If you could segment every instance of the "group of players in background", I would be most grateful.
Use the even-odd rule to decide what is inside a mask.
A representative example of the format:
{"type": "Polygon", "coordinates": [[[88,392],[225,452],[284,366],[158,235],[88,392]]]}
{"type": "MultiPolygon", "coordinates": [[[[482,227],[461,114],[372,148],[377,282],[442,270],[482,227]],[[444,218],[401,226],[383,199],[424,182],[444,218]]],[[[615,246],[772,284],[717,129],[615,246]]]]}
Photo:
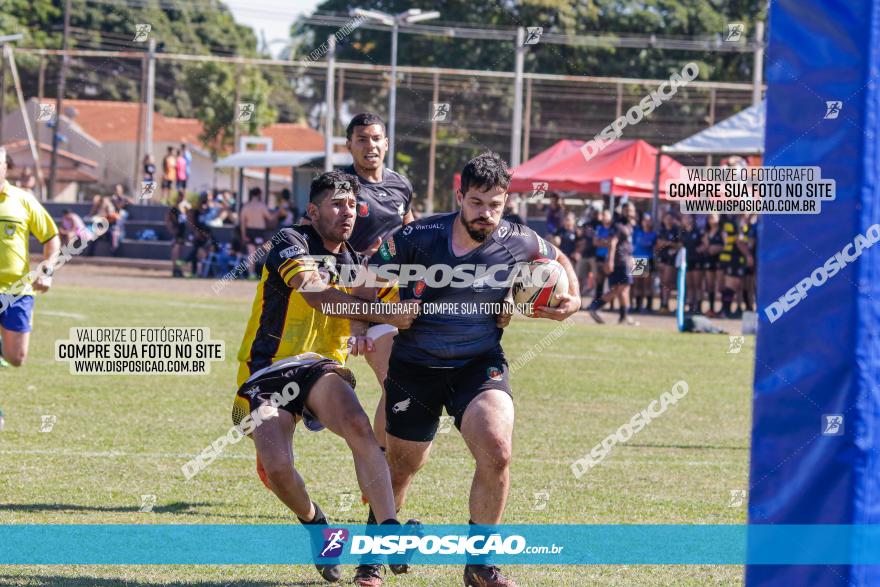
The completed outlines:
{"type": "Polygon", "coordinates": [[[615,301],[623,323],[633,324],[630,313],[670,313],[673,309],[677,280],[676,258],[682,247],[686,252],[685,312],[713,317],[740,318],[743,311],[754,311],[756,301],[757,215],[679,214],[672,209],[665,211],[658,226],[648,211],[639,213],[631,202],[621,204],[615,210],[587,208],[580,218],[560,205],[558,196],[553,195],[548,210],[547,236],[570,258],[576,267],[584,298],[594,298],[594,302],[587,308],[598,322],[603,320],[596,310],[604,304],[596,300],[615,301]],[[610,295],[616,289],[625,291],[626,295],[610,295]],[[626,262],[635,271],[625,275],[626,262]]]}

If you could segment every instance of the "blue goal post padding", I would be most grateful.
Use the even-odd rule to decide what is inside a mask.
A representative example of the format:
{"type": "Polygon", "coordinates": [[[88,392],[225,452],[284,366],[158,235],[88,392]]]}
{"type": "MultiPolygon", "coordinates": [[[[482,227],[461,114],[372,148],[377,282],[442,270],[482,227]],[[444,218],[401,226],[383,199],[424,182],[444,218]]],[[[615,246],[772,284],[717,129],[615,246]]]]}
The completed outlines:
{"type": "MultiPolygon", "coordinates": [[[[822,203],[819,215],[762,215],[759,224],[758,297],[760,318],[757,342],[748,518],[751,524],[880,524],[880,253],[880,246],[871,247],[870,227],[880,222],[880,152],[878,143],[880,102],[880,0],[775,0],[771,3],[769,45],[765,68],[768,82],[765,166],[820,166],[822,177],[836,180],[836,201],[822,203]],[[848,262],[835,274],[815,272],[850,243],[856,243],[862,254],[853,260],[854,247],[847,248],[848,262]],[[789,294],[796,304],[780,304],[768,313],[768,307],[809,276],[815,275],[805,297],[789,294]]],[[[746,567],[747,586],[769,585],[880,585],[880,566],[807,565],[767,566],[755,564],[746,567]]]]}

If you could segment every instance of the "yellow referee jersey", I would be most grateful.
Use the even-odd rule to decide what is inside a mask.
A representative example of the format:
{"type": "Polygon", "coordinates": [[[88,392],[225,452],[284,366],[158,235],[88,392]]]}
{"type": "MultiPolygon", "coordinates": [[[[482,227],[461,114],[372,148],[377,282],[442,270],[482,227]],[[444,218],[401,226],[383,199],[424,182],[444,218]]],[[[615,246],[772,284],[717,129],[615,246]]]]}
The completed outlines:
{"type": "Polygon", "coordinates": [[[344,363],[348,355],[347,342],[351,334],[349,319],[328,316],[310,307],[303,296],[288,285],[294,276],[304,271],[327,271],[332,286],[349,291],[338,284],[338,267],[363,263],[364,259],[346,242],[342,253],[334,254],[327,251],[321,238],[311,225],[299,225],[279,231],[275,236],[262,273],[238,357],[240,364],[237,380],[239,387],[255,372],[281,359],[310,352],[344,363]],[[335,258],[335,267],[328,262],[327,258],[335,258]]]}
{"type": "MultiPolygon", "coordinates": [[[[31,232],[41,243],[45,243],[58,234],[56,225],[50,215],[34,196],[29,192],[11,185],[7,180],[0,191],[0,293],[12,292],[13,286],[29,273],[29,239],[31,232]]],[[[29,295],[34,292],[28,283],[25,289],[14,288],[15,292],[29,295]]]]}

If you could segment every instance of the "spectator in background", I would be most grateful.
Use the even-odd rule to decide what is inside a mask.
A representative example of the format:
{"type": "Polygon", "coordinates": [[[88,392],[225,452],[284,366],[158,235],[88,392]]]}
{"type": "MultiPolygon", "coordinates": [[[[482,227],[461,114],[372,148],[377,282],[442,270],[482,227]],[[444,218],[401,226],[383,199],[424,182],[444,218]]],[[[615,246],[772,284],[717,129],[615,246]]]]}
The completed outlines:
{"type": "Polygon", "coordinates": [[[206,225],[213,228],[218,228],[223,226],[224,212],[223,207],[220,201],[220,195],[216,191],[213,193],[205,193],[207,200],[203,207],[203,218],[206,225]]]}
{"type": "Polygon", "coordinates": [[[144,156],[143,163],[143,182],[153,182],[155,175],[156,171],[156,167],[154,158],[152,154],[148,154],[144,156]]]}
{"type": "Polygon", "coordinates": [[[653,218],[648,212],[642,215],[641,224],[634,228],[633,241],[634,247],[633,258],[646,259],[645,266],[641,275],[634,275],[633,286],[634,310],[639,313],[644,312],[649,313],[653,312],[653,275],[655,271],[654,252],[657,236],[653,226],[653,218]]]}
{"type": "Polygon", "coordinates": [[[162,198],[163,202],[169,202],[171,191],[177,179],[177,158],[174,153],[173,147],[169,146],[167,149],[166,155],[163,160],[163,176],[161,188],[162,188],[162,198]]]}
{"type": "Polygon", "coordinates": [[[108,225],[108,230],[95,241],[95,246],[91,247],[89,251],[89,256],[93,256],[98,242],[105,241],[109,241],[111,248],[111,254],[115,256],[118,250],[121,240],[119,237],[119,232],[116,226],[120,219],[120,215],[111,197],[107,196],[95,195],[92,201],[92,205],[87,220],[94,225],[94,219],[98,217],[106,219],[108,225]]]}
{"type": "Polygon", "coordinates": [[[663,217],[662,225],[658,231],[655,252],[661,280],[661,289],[660,312],[668,314],[671,310],[669,304],[672,291],[676,289],[676,277],[675,258],[682,245],[680,228],[673,213],[667,212],[663,217]]]}
{"type": "Polygon", "coordinates": [[[17,183],[18,187],[33,192],[36,186],[36,178],[33,171],[32,167],[28,166],[24,168],[21,176],[17,183]]]}
{"type": "Polygon", "coordinates": [[[575,251],[577,238],[576,227],[576,218],[574,212],[568,212],[564,217],[561,228],[560,226],[552,237],[552,242],[572,261],[572,265],[576,264],[573,258],[575,251]]]}
{"type": "Polygon", "coordinates": [[[613,223],[613,218],[611,210],[606,208],[601,211],[599,216],[600,220],[600,224],[596,227],[594,232],[593,243],[595,247],[596,279],[596,287],[594,299],[600,299],[604,294],[604,286],[607,275],[606,267],[607,265],[608,249],[613,223]]]}
{"type": "Polygon", "coordinates": [[[121,244],[126,236],[125,228],[129,215],[128,207],[133,204],[133,200],[126,195],[124,186],[118,183],[115,187],[114,193],[111,197],[112,202],[116,209],[119,216],[114,228],[116,235],[116,241],[121,244]]]}
{"type": "Polygon", "coordinates": [[[580,298],[588,297],[588,292],[596,286],[590,282],[591,275],[595,281],[596,272],[595,261],[596,250],[593,240],[595,233],[595,226],[598,222],[595,216],[595,209],[588,206],[578,223],[576,229],[577,235],[575,251],[577,262],[575,269],[581,287],[580,298]]]}
{"type": "Polygon", "coordinates": [[[747,261],[743,283],[742,295],[746,311],[754,311],[756,300],[756,286],[757,258],[757,230],[758,214],[747,215],[743,216],[744,235],[748,252],[747,261]]]}
{"type": "Polygon", "coordinates": [[[720,263],[719,256],[724,247],[725,236],[720,223],[720,217],[716,212],[707,216],[706,230],[703,234],[703,246],[705,289],[708,293],[709,305],[708,316],[716,317],[715,306],[716,296],[721,292],[723,273],[720,269],[720,263]]]}
{"type": "Polygon", "coordinates": [[[82,242],[91,239],[92,233],[88,228],[83,220],[80,216],[68,209],[63,209],[62,212],[61,224],[58,228],[62,246],[69,245],[73,239],[78,237],[82,242]]]}
{"type": "Polygon", "coordinates": [[[591,317],[598,323],[605,323],[597,311],[606,303],[616,298],[619,304],[619,324],[638,325],[628,314],[630,302],[629,298],[630,288],[633,279],[632,270],[633,235],[637,220],[635,208],[632,203],[625,203],[621,209],[621,222],[613,224],[608,241],[608,252],[605,268],[610,288],[606,294],[593,300],[588,309],[591,317]]]}
{"type": "Polygon", "coordinates": [[[259,187],[255,187],[250,190],[248,203],[243,206],[240,212],[240,221],[239,228],[241,241],[245,246],[249,261],[249,276],[256,277],[252,253],[269,238],[267,229],[269,224],[275,220],[275,216],[271,213],[266,205],[262,200],[262,191],[259,187]]]}
{"type": "Polygon", "coordinates": [[[182,143],[180,151],[183,158],[185,162],[185,173],[187,180],[191,177],[192,154],[190,149],[187,143],[182,143]]]}
{"type": "Polygon", "coordinates": [[[514,197],[509,195],[505,205],[505,212],[502,219],[523,225],[526,224],[517,212],[518,201],[514,197]]]}
{"type": "Polygon", "coordinates": [[[208,204],[209,200],[209,193],[203,192],[200,196],[196,204],[188,212],[188,220],[192,228],[193,238],[193,247],[187,259],[191,264],[191,271],[192,275],[199,275],[199,266],[208,256],[211,251],[211,245],[213,241],[213,237],[210,227],[207,223],[207,215],[210,209],[208,204]]]}
{"type": "Polygon", "coordinates": [[[564,209],[560,202],[560,198],[558,194],[553,194],[549,195],[550,203],[547,210],[546,219],[546,228],[545,226],[546,235],[551,238],[561,226],[564,213],[564,209]]]}
{"type": "Polygon", "coordinates": [[[292,206],[290,201],[291,197],[290,189],[284,188],[281,192],[280,200],[278,210],[278,229],[291,227],[295,224],[298,218],[297,212],[292,206]]]}
{"type": "Polygon", "coordinates": [[[239,221],[237,212],[235,211],[236,201],[237,198],[235,193],[226,190],[221,193],[219,200],[222,209],[221,216],[223,219],[223,224],[229,226],[238,226],[239,221]]]}
{"type": "Polygon", "coordinates": [[[702,284],[703,278],[703,267],[705,260],[701,252],[703,239],[703,233],[696,225],[694,215],[684,214],[682,218],[681,233],[682,246],[686,252],[686,308],[690,313],[697,314],[701,313],[703,294],[702,284]]]}
{"type": "Polygon", "coordinates": [[[185,192],[187,187],[188,173],[187,169],[188,167],[187,162],[180,149],[175,152],[176,158],[175,162],[176,176],[176,189],[180,192],[185,192]]]}
{"type": "Polygon", "coordinates": [[[184,191],[179,191],[177,195],[175,204],[168,208],[165,221],[165,225],[172,239],[171,255],[172,273],[172,277],[184,277],[183,273],[181,269],[183,263],[180,259],[181,251],[186,239],[186,230],[190,205],[186,200],[184,191]]]}

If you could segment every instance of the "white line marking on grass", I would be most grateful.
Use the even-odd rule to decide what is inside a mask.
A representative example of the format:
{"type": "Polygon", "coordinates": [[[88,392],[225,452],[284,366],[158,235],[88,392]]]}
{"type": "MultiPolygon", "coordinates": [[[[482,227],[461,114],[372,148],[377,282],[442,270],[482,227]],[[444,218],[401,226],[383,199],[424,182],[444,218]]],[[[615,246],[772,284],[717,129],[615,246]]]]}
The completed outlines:
{"type": "Polygon", "coordinates": [[[37,312],[39,316],[40,315],[63,317],[70,318],[78,320],[84,320],[87,318],[85,315],[76,313],[71,313],[59,311],[43,311],[41,310],[37,312]]]}

